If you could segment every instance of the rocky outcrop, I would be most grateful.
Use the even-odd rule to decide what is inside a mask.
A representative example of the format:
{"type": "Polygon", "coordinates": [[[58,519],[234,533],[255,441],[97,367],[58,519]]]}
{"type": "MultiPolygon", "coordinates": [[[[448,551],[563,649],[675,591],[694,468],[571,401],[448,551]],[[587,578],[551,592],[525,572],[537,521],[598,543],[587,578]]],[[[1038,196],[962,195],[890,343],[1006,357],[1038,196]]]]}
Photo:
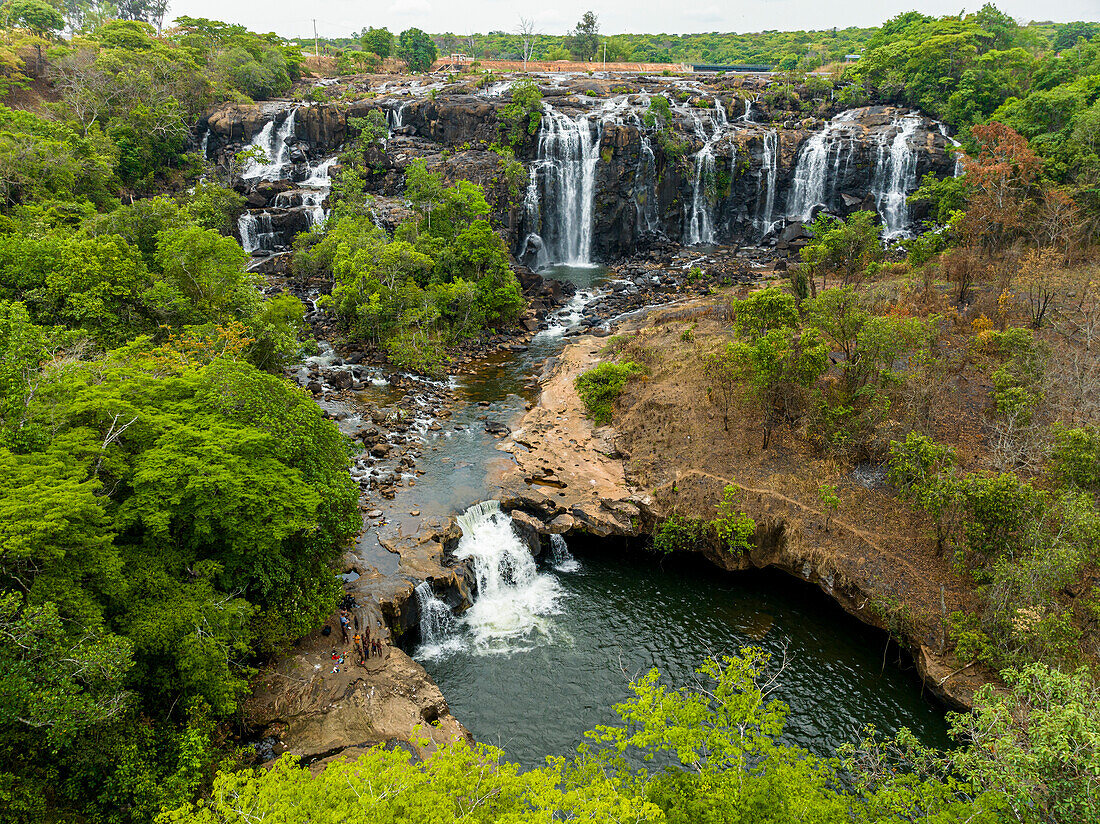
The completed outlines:
{"type": "MultiPolygon", "coordinates": [[[[636,485],[622,437],[609,427],[592,427],[573,388],[574,378],[600,361],[601,341],[583,337],[566,349],[542,381],[543,395],[502,448],[515,452],[516,467],[501,478],[501,503],[524,528],[543,534],[582,533],[598,536],[645,537],[670,512],[681,511],[685,501],[705,501],[711,512],[730,480],[693,469],[674,456],[665,456],[666,469],[676,480],[654,488],[636,485]]],[[[819,586],[847,611],[866,623],[891,631],[911,650],[927,686],[946,703],[959,708],[970,707],[975,691],[989,676],[961,666],[939,652],[944,639],[937,625],[918,623],[895,625],[885,605],[909,597],[895,554],[887,551],[869,535],[834,520],[830,533],[827,515],[779,493],[742,484],[739,505],[758,522],[752,549],[736,554],[706,545],[697,549],[714,565],[727,571],[772,567],[819,586]],[[828,534],[845,546],[842,552],[824,550],[815,537],[828,534]],[[891,590],[883,590],[882,580],[898,582],[891,590]]]]}
{"type": "Polygon", "coordinates": [[[419,755],[426,755],[436,747],[457,739],[470,739],[469,733],[451,714],[444,696],[421,666],[397,647],[386,645],[384,658],[370,658],[364,668],[351,662],[352,654],[348,652],[342,664],[331,656],[336,642],[317,633],[301,642],[297,651],[266,670],[243,708],[246,716],[261,738],[275,739],[275,753],[289,752],[302,758],[307,765],[353,749],[384,743],[410,744],[419,755]],[[420,743],[421,736],[431,741],[426,747],[420,743]]]}
{"type": "Polygon", "coordinates": [[[448,95],[435,98],[419,98],[392,101],[372,100],[353,103],[347,109],[347,117],[365,117],[370,110],[379,110],[386,114],[396,133],[425,138],[448,147],[469,143],[495,141],[498,136],[497,112],[502,103],[498,101],[490,101],[470,95],[448,95]],[[401,112],[398,119],[392,113],[401,112]]]}
{"type": "MultiPolygon", "coordinates": [[[[808,220],[820,209],[842,217],[862,208],[884,213],[889,199],[903,212],[900,220],[910,226],[925,216],[903,202],[925,174],[952,175],[955,165],[943,127],[925,116],[895,107],[871,106],[840,113],[824,104],[814,117],[794,120],[784,111],[771,115],[759,98],[747,112],[750,91],[692,85],[690,94],[671,80],[664,89],[672,101],[671,140],[662,140],[647,117],[649,97],[620,92],[642,87],[594,80],[544,83],[543,97],[556,113],[586,124],[592,134],[598,133],[598,159],[592,172],[592,258],[613,261],[668,240],[688,244],[773,244],[784,254],[799,246],[777,238],[786,223],[808,220]],[[904,173],[899,178],[891,157],[898,147],[905,149],[904,173]]],[[[289,179],[302,181],[315,162],[338,151],[349,136],[349,121],[379,110],[385,115],[392,137],[384,148],[368,147],[365,158],[370,191],[396,197],[402,193],[404,168],[412,159],[424,159],[451,179],[465,177],[486,187],[497,223],[506,226],[513,251],[534,261],[540,238],[562,232],[551,213],[564,207],[547,196],[546,176],[555,173],[559,159],[539,157],[540,135],[531,135],[519,145],[519,158],[534,166],[541,202],[532,208],[514,182],[504,183],[500,159],[485,148],[499,138],[499,114],[509,95],[470,94],[467,87],[456,84],[431,91],[407,89],[346,104],[295,104],[288,102],[225,106],[209,114],[197,128],[208,135],[207,156],[224,165],[270,121],[280,125],[294,111],[289,179]]]]}

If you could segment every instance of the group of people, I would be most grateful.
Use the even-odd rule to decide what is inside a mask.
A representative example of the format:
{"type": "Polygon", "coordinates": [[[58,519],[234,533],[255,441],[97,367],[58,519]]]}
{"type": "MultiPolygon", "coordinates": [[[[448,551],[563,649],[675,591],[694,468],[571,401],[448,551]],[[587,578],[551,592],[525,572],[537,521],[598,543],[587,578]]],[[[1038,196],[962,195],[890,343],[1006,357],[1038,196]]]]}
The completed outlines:
{"type": "Polygon", "coordinates": [[[341,608],[339,616],[344,644],[353,644],[360,665],[364,666],[367,659],[373,657],[383,657],[383,643],[380,637],[371,638],[369,623],[363,626],[361,635],[358,615],[350,612],[346,608],[341,608]]]}

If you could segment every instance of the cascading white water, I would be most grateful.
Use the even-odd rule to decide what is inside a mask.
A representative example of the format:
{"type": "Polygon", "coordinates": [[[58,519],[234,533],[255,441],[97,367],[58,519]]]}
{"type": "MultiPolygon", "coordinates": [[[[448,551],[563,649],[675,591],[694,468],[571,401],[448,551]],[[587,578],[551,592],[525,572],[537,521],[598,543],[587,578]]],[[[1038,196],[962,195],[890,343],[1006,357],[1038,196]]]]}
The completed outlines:
{"type": "Polygon", "coordinates": [[[566,572],[573,572],[580,568],[579,564],[569,551],[567,543],[564,537],[559,534],[552,534],[550,537],[550,559],[551,563],[556,570],[566,572]]]}
{"type": "Polygon", "coordinates": [[[839,179],[842,159],[845,164],[849,164],[856,143],[844,128],[854,117],[854,111],[847,111],[838,115],[819,132],[807,139],[799,154],[787,210],[788,218],[805,221],[811,219],[814,208],[820,205],[829,207],[839,179]],[[833,158],[833,173],[828,175],[829,157],[833,158]]]}
{"type": "MultiPolygon", "coordinates": [[[[649,136],[646,132],[641,116],[635,111],[633,115],[633,123],[637,130],[641,149],[635,179],[636,225],[639,231],[654,233],[659,227],[656,189],[657,179],[657,159],[649,136]]],[[[648,97],[644,97],[643,102],[648,104],[648,97]]]]}
{"type": "Polygon", "coordinates": [[[700,245],[714,245],[715,236],[708,195],[708,187],[713,187],[715,175],[715,162],[712,144],[708,142],[695,154],[693,165],[692,198],[690,203],[688,224],[685,233],[685,245],[691,246],[700,245]]]}
{"type": "Polygon", "coordinates": [[[201,138],[199,149],[199,156],[203,161],[207,160],[208,147],[210,136],[210,130],[208,127],[201,138]]]}
{"type": "Polygon", "coordinates": [[[537,166],[541,173],[543,196],[540,200],[540,216],[541,234],[550,263],[577,266],[590,266],[593,230],[593,209],[595,193],[595,175],[601,135],[600,120],[593,121],[587,114],[572,117],[557,111],[548,104],[544,105],[537,150],[537,166]]]}
{"type": "Polygon", "coordinates": [[[310,176],[302,184],[302,205],[311,208],[308,213],[311,226],[317,226],[324,222],[327,216],[323,205],[331,190],[330,169],[339,160],[336,156],[323,161],[311,169],[310,176]]]}
{"type": "Polygon", "coordinates": [[[775,197],[778,174],[778,164],[779,154],[778,131],[770,130],[763,135],[763,144],[761,174],[757,200],[757,212],[752,222],[762,238],[770,232],[774,223],[775,197]]]}
{"type": "Polygon", "coordinates": [[[678,107],[678,111],[687,115],[692,122],[694,133],[703,140],[703,145],[693,158],[692,198],[686,209],[686,227],[684,233],[684,245],[712,245],[717,241],[712,210],[713,193],[716,182],[715,145],[723,136],[728,119],[722,102],[715,97],[713,114],[708,116],[706,126],[693,107],[678,107]]]}
{"type": "Polygon", "coordinates": [[[745,100],[745,111],[741,118],[742,122],[751,123],[755,122],[753,117],[752,108],[755,99],[751,97],[747,97],[745,100]]]}
{"type": "Polygon", "coordinates": [[[531,648],[550,637],[552,626],[548,616],[556,612],[561,590],[555,576],[538,571],[529,550],[520,540],[513,528],[511,517],[502,512],[498,501],[486,501],[470,507],[457,520],[463,534],[455,552],[455,558],[472,561],[477,582],[477,598],[461,620],[470,634],[472,650],[480,654],[507,653],[531,648]]]}
{"type": "Polygon", "coordinates": [[[242,174],[244,180],[279,180],[288,176],[287,167],[289,163],[289,142],[295,134],[296,109],[294,108],[276,129],[274,120],[269,121],[254,137],[250,145],[262,149],[268,161],[264,164],[250,158],[247,167],[242,174]]]}
{"type": "Polygon", "coordinates": [[[909,193],[916,188],[918,154],[910,142],[922,122],[918,116],[910,115],[895,121],[897,132],[887,152],[884,139],[881,143],[871,191],[875,198],[876,208],[883,222],[883,237],[889,239],[907,234],[909,220],[906,199],[909,193]]]}
{"type": "Polygon", "coordinates": [[[414,588],[420,617],[419,624],[421,643],[419,654],[423,657],[436,657],[446,652],[455,650],[461,647],[461,642],[455,637],[456,619],[450,608],[435,595],[430,582],[424,581],[414,588]]]}
{"type": "MultiPolygon", "coordinates": [[[[957,150],[961,150],[961,143],[949,135],[947,125],[942,123],[937,123],[938,130],[943,137],[957,150]]],[[[957,151],[955,157],[955,162],[953,172],[953,177],[960,177],[963,173],[963,156],[961,151],[957,151]]]]}
{"type": "Polygon", "coordinates": [[[410,105],[410,101],[404,101],[395,108],[387,110],[387,117],[389,129],[391,134],[397,130],[404,127],[403,117],[405,109],[410,105]]]}
{"type": "Polygon", "coordinates": [[[256,213],[245,211],[238,220],[238,228],[241,239],[242,247],[247,254],[251,254],[256,251],[274,251],[278,241],[278,235],[274,230],[271,215],[265,212],[256,213]]]}

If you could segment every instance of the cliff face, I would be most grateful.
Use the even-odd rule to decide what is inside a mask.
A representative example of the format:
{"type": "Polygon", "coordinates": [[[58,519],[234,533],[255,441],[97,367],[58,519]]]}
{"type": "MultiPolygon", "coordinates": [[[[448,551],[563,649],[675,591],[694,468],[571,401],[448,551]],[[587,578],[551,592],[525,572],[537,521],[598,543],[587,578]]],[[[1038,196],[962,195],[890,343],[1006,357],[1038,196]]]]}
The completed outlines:
{"type": "MultiPolygon", "coordinates": [[[[732,123],[718,126],[704,139],[689,124],[677,123],[674,131],[689,147],[681,158],[666,154],[646,130],[631,122],[603,123],[599,142],[601,163],[597,164],[594,221],[595,256],[614,260],[660,234],[682,243],[705,242],[753,244],[772,238],[785,223],[806,220],[822,209],[842,217],[860,209],[882,211],[893,187],[899,197],[911,192],[926,172],[950,177],[956,163],[947,150],[949,142],[932,119],[888,107],[869,107],[845,113],[849,119],[836,123],[819,122],[811,128],[787,128],[788,124],[732,123]],[[894,144],[903,130],[904,155],[899,147],[892,167],[894,144]],[[691,237],[693,215],[697,234],[709,226],[710,236],[691,237]],[[825,137],[823,146],[811,146],[813,136],[825,137]]],[[[906,222],[912,226],[926,216],[918,208],[907,211],[906,222]]]]}
{"type": "MultiPolygon", "coordinates": [[[[616,94],[593,81],[572,80],[569,85],[546,85],[540,129],[517,149],[528,175],[526,190],[511,204],[497,204],[515,251],[532,267],[554,262],[612,261],[661,240],[691,245],[776,243],[784,226],[810,220],[821,209],[842,217],[862,208],[878,212],[887,238],[904,235],[925,216],[905,202],[927,172],[949,177],[956,167],[942,126],[919,113],[879,105],[846,111],[820,109],[829,119],[789,120],[726,90],[688,92],[665,89],[672,120],[660,131],[652,123],[649,92],[616,94]]],[[[348,121],[383,111],[391,134],[383,152],[372,147],[365,157],[371,191],[400,195],[403,169],[412,159],[425,158],[434,166],[446,165],[449,178],[463,173],[446,160],[457,150],[466,152],[463,162],[482,183],[487,179],[483,168],[500,163],[486,148],[499,138],[499,116],[510,92],[449,93],[381,96],[346,104],[302,105],[283,103],[225,106],[200,122],[208,157],[225,166],[249,143],[265,149],[271,158],[287,144],[285,178],[296,183],[307,179],[321,159],[339,152],[352,132],[348,121]]],[[[255,180],[241,182],[253,209],[279,206],[255,180]]],[[[283,220],[292,229],[302,221],[283,220]]]]}

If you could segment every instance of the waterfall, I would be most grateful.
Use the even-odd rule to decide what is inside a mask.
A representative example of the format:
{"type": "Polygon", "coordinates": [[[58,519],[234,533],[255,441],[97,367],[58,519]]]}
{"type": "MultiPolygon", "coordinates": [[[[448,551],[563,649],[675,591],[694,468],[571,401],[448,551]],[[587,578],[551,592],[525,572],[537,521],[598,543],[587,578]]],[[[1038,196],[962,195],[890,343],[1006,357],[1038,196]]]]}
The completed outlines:
{"type": "Polygon", "coordinates": [[[289,163],[289,141],[294,137],[295,129],[296,109],[294,109],[276,129],[274,119],[266,123],[260,132],[256,134],[250,145],[262,149],[267,159],[267,163],[260,163],[255,160],[249,160],[248,166],[242,174],[242,178],[248,180],[257,179],[271,181],[279,180],[287,177],[287,167],[289,163]]]}
{"type": "Polygon", "coordinates": [[[561,591],[555,576],[539,572],[529,551],[513,529],[511,517],[502,512],[498,501],[486,501],[470,507],[457,520],[463,534],[455,552],[455,558],[472,561],[477,582],[477,599],[463,617],[463,623],[470,633],[472,648],[482,654],[512,652],[531,648],[549,637],[552,626],[547,616],[554,614],[561,591]]]}
{"type": "Polygon", "coordinates": [[[883,223],[883,236],[888,239],[906,234],[909,222],[906,199],[909,192],[916,188],[916,183],[918,155],[909,143],[922,122],[918,116],[909,115],[894,122],[898,129],[887,153],[885,135],[880,145],[871,192],[875,197],[875,204],[883,223]]]}
{"type": "Polygon", "coordinates": [[[724,134],[729,120],[720,99],[714,98],[714,112],[708,119],[710,134],[693,107],[677,108],[691,119],[694,133],[703,140],[703,147],[694,155],[693,162],[692,194],[690,204],[685,207],[686,228],[684,232],[684,244],[689,246],[698,245],[713,245],[716,241],[714,222],[712,214],[713,191],[716,184],[716,173],[714,147],[724,134]]]}
{"type": "Polygon", "coordinates": [[[423,653],[430,657],[455,647],[454,633],[456,624],[456,619],[448,606],[436,596],[429,581],[423,581],[414,588],[420,616],[419,626],[423,653]]]}
{"type": "Polygon", "coordinates": [[[323,161],[311,169],[310,177],[302,183],[302,205],[311,208],[308,213],[311,226],[317,226],[323,223],[327,216],[323,205],[331,190],[330,169],[339,160],[336,156],[323,161]]]}
{"type": "Polygon", "coordinates": [[[742,122],[751,123],[755,122],[752,113],[752,107],[755,99],[751,97],[747,97],[745,100],[745,111],[741,118],[742,122]]]}
{"type": "Polygon", "coordinates": [[[268,212],[256,213],[245,211],[238,220],[238,228],[241,239],[242,247],[247,254],[251,254],[257,251],[275,252],[278,241],[278,236],[274,229],[271,216],[268,212]]]}
{"type": "Polygon", "coordinates": [[[814,134],[805,142],[799,154],[787,211],[788,217],[803,221],[809,220],[816,206],[832,208],[837,183],[840,178],[842,160],[846,169],[851,162],[856,142],[843,129],[854,118],[854,112],[848,111],[838,115],[821,131],[814,134]],[[828,174],[830,157],[833,159],[832,174],[828,174]]]}
{"type": "Polygon", "coordinates": [[[541,233],[550,262],[579,266],[591,266],[591,254],[596,167],[599,156],[601,130],[598,119],[595,128],[587,115],[582,114],[572,118],[545,104],[539,136],[536,163],[541,172],[542,187],[541,208],[541,233]]]}
{"type": "Polygon", "coordinates": [[[686,246],[705,245],[713,245],[715,241],[714,229],[710,211],[710,205],[707,193],[708,185],[713,187],[715,178],[715,162],[712,145],[709,141],[694,157],[692,192],[688,224],[684,242],[686,246]]]}
{"type": "Polygon", "coordinates": [[[208,127],[204,132],[200,142],[199,151],[200,158],[205,162],[207,160],[209,137],[210,139],[210,130],[208,127]]]}
{"type": "Polygon", "coordinates": [[[389,129],[391,134],[399,129],[404,127],[403,119],[405,109],[409,106],[411,101],[405,101],[394,108],[387,110],[387,117],[389,129]]]}
{"type": "MultiPolygon", "coordinates": [[[[653,233],[659,229],[656,188],[657,161],[653,146],[640,115],[634,111],[633,116],[634,124],[637,130],[641,149],[638,166],[635,177],[636,227],[640,232],[653,233]]],[[[643,101],[649,101],[646,96],[643,101]]]]}
{"type": "Polygon", "coordinates": [[[553,568],[559,571],[568,572],[572,572],[578,570],[580,566],[570,552],[565,539],[561,534],[552,534],[550,537],[550,558],[553,568]]]}
{"type": "Polygon", "coordinates": [[[823,200],[825,184],[825,170],[827,155],[826,132],[822,131],[814,134],[807,140],[800,153],[795,172],[791,195],[791,203],[788,210],[790,216],[800,220],[807,220],[811,217],[813,208],[823,200]]]}
{"type": "Polygon", "coordinates": [[[762,238],[770,232],[775,222],[774,214],[776,185],[777,185],[779,152],[778,131],[770,130],[763,135],[763,146],[760,182],[757,199],[757,212],[752,223],[762,238]]]}
{"type": "MultiPolygon", "coordinates": [[[[961,143],[949,135],[947,126],[941,122],[937,124],[938,132],[958,150],[961,149],[961,143]]],[[[963,163],[962,161],[963,155],[961,151],[956,151],[955,156],[955,162],[953,172],[953,177],[960,177],[963,173],[963,163]]]]}

